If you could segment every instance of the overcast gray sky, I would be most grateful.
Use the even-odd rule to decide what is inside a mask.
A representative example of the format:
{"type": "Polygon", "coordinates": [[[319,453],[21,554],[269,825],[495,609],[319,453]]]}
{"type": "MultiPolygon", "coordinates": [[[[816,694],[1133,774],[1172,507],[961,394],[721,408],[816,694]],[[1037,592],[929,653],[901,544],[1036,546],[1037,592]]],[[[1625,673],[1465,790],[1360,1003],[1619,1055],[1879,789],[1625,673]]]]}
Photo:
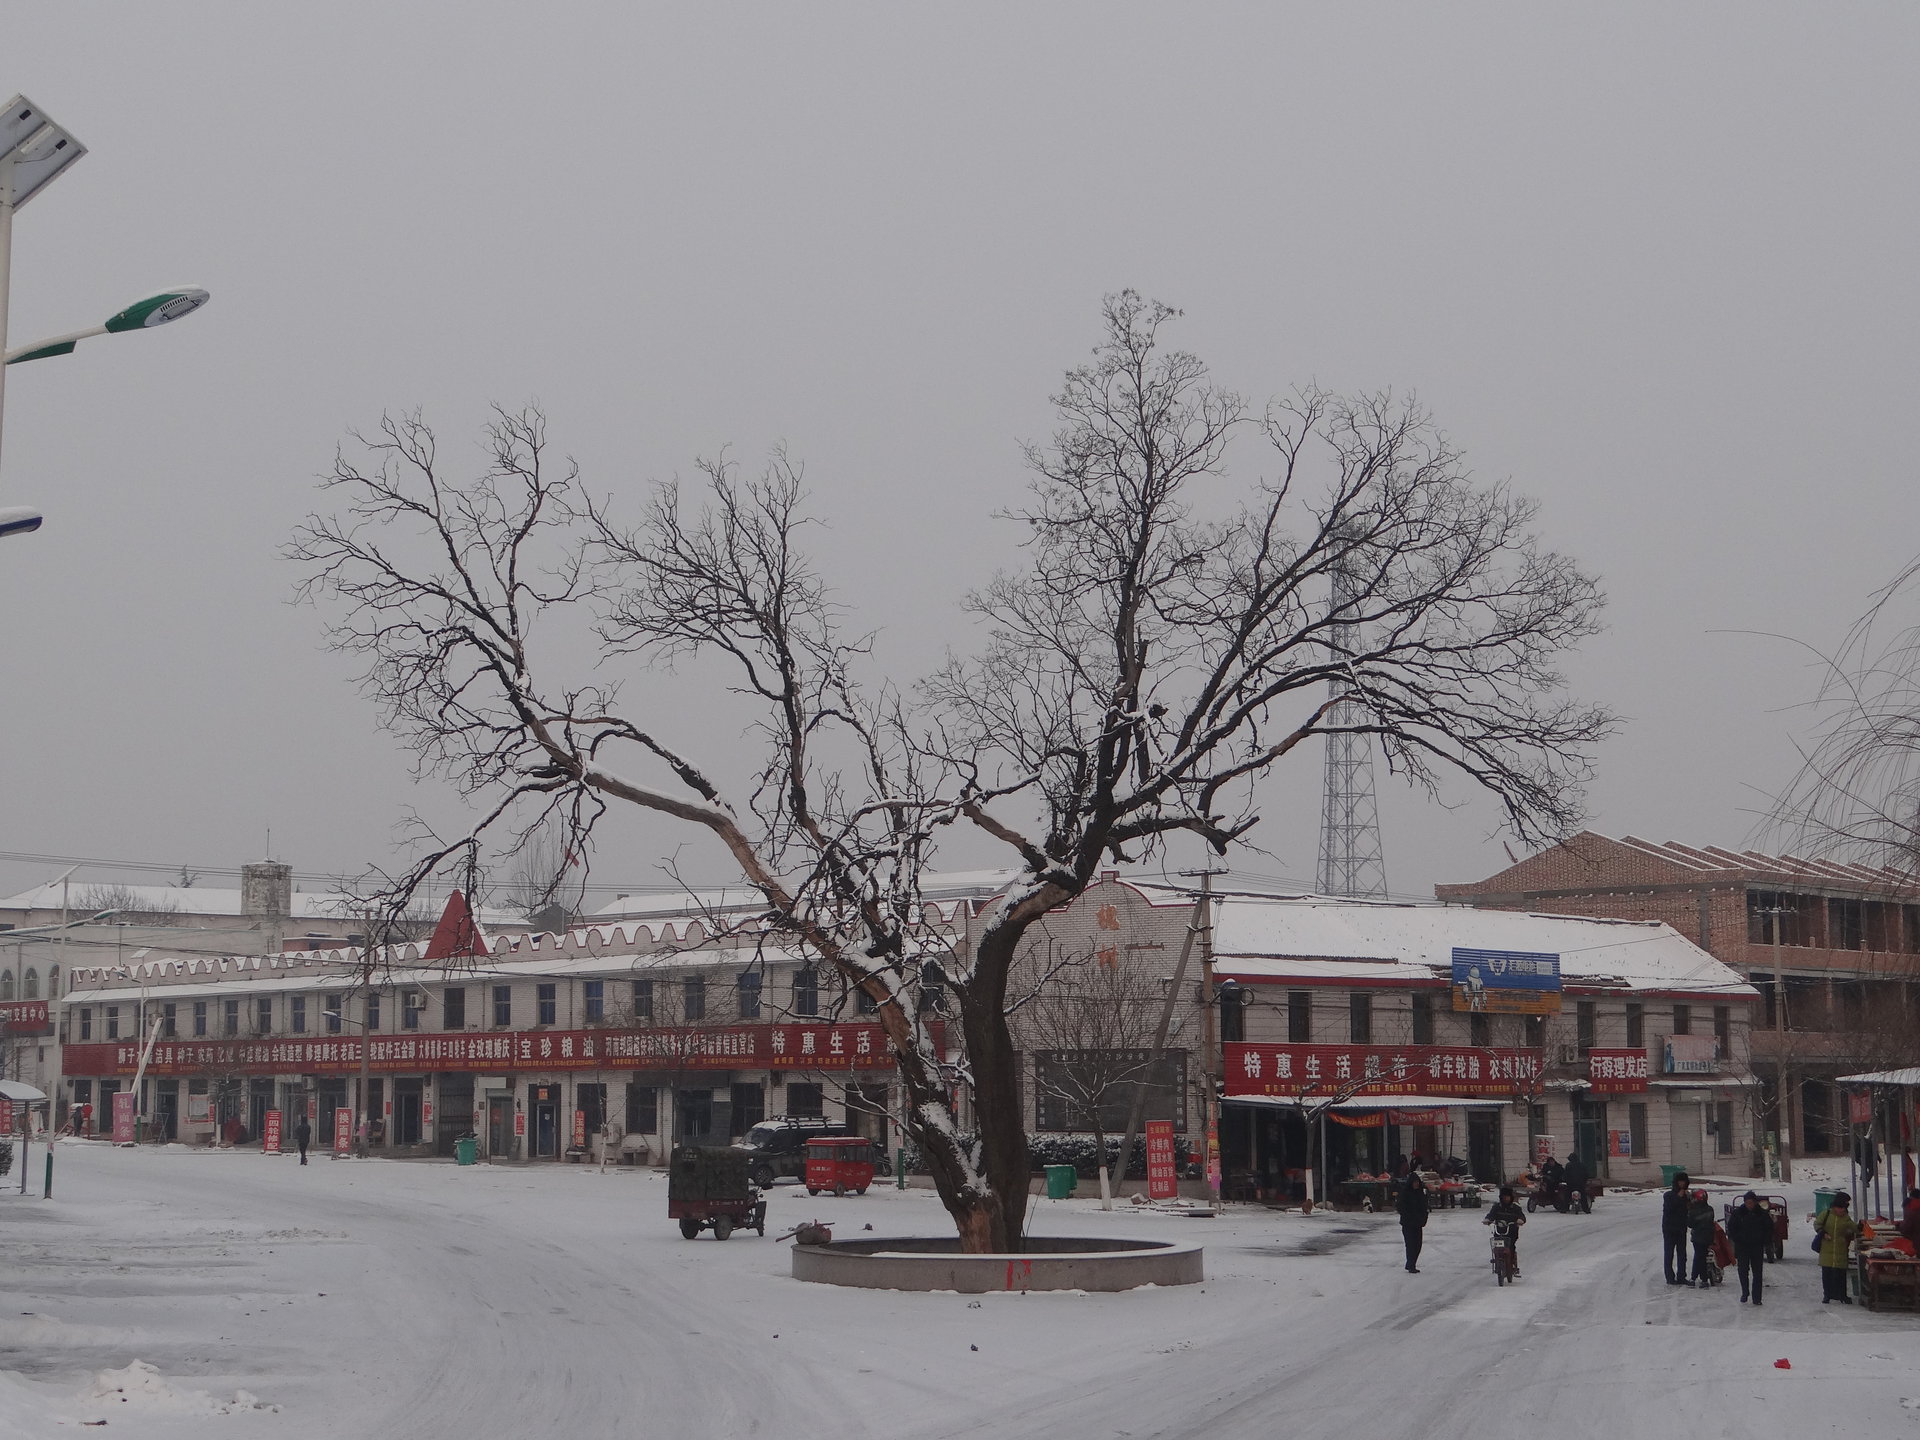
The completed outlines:
{"type": "MultiPolygon", "coordinates": [[[[197,5],[10,8],[0,73],[91,147],[16,223],[11,344],[93,322],[159,284],[204,284],[213,304],[168,330],[100,340],[9,375],[0,504],[39,504],[46,528],[0,548],[0,603],[7,617],[3,850],[232,866],[272,849],[302,872],[352,871],[389,853],[400,807],[422,798],[309,611],[287,604],[294,573],[277,554],[346,429],[420,405],[455,456],[472,451],[486,403],[537,400],[598,488],[631,491],[726,445],[752,465],[780,440],[806,461],[827,531],[823,563],[904,676],[966,636],[954,600],[1015,552],[993,510],[1018,494],[1020,439],[1045,436],[1056,377],[1094,344],[1100,294],[1127,284],[1186,309],[1174,337],[1253,397],[1302,383],[1416,390],[1480,472],[1540,497],[1544,533],[1607,581],[1611,628],[1573,663],[1578,688],[1631,718],[1602,754],[1591,809],[1606,831],[1737,844],[1792,765],[1790,705],[1813,685],[1802,656],[1747,629],[1831,643],[1917,543],[1909,422],[1916,385],[1915,9],[1890,6],[857,6],[197,5]]],[[[1391,888],[1475,879],[1506,863],[1488,806],[1433,807],[1381,778],[1391,888]]],[[[1318,754],[1273,787],[1258,871],[1313,875],[1318,754]]],[[[595,881],[657,881],[658,834],[610,835],[595,881]]],[[[715,720],[666,679],[652,683],[697,739],[715,720]]],[[[46,878],[49,866],[6,864],[8,887],[46,878]]],[[[721,877],[720,860],[689,851],[693,873],[721,877]]]]}

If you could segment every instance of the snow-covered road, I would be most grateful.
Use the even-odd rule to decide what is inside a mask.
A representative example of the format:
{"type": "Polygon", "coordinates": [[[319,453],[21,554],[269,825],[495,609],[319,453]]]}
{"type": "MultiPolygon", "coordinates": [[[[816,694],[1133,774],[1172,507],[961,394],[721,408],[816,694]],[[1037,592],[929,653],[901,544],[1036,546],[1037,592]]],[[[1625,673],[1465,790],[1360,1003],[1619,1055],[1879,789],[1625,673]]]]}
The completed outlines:
{"type": "MultiPolygon", "coordinates": [[[[1477,1213],[1436,1212],[1419,1276],[1405,1275],[1391,1218],[1235,1211],[1216,1221],[1111,1213],[1079,1200],[1042,1205],[1042,1230],[1206,1238],[1210,1277],[1206,1285],[1120,1295],[908,1295],[801,1285],[788,1278],[786,1247],[751,1235],[685,1242],[665,1216],[664,1180],[650,1173],[316,1160],[63,1144],[54,1201],[0,1196],[8,1262],[0,1309],[0,1435],[52,1436],[104,1418],[117,1436],[310,1437],[742,1436],[769,1433],[905,1437],[1311,1436],[1406,1437],[1663,1434],[1801,1437],[1876,1427],[1898,1435],[1920,1420],[1920,1320],[1822,1306],[1802,1222],[1761,1312],[1737,1304],[1737,1291],[1670,1290],[1658,1276],[1657,1196],[1609,1195],[1590,1217],[1536,1215],[1523,1236],[1524,1281],[1503,1291],[1492,1284],[1477,1213]]],[[[887,1190],[839,1201],[783,1187],[771,1201],[770,1232],[818,1216],[843,1233],[941,1233],[945,1219],[930,1194],[887,1190]]]]}

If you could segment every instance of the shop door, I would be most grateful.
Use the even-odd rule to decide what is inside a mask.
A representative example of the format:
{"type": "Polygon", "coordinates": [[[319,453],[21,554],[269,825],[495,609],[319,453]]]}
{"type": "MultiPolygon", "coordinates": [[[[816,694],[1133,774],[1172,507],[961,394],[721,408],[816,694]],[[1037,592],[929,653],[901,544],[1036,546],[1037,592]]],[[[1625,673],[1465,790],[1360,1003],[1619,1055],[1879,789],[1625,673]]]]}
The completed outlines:
{"type": "Polygon", "coordinates": [[[1475,1110],[1468,1114],[1468,1164],[1473,1178],[1486,1183],[1497,1183],[1505,1178],[1502,1153],[1501,1118],[1498,1112],[1475,1110]]]}
{"type": "Polygon", "coordinates": [[[675,1091],[676,1121],[676,1143],[688,1145],[707,1145],[715,1143],[715,1134],[712,1089],[689,1089],[675,1091]]]}
{"type": "Polygon", "coordinates": [[[513,1158],[518,1154],[513,1127],[515,1109],[513,1097],[506,1095],[490,1095],[487,1101],[487,1153],[490,1158],[513,1158]]]}
{"type": "Polygon", "coordinates": [[[178,1139],[178,1080],[161,1081],[156,1094],[155,1133],[161,1138],[170,1142],[178,1139]]]}
{"type": "Polygon", "coordinates": [[[558,1141],[559,1105],[557,1086],[536,1086],[529,1089],[529,1116],[530,1122],[529,1153],[532,1158],[556,1158],[559,1153],[558,1141]]]}
{"type": "Polygon", "coordinates": [[[473,1131],[475,1116],[473,1076],[453,1074],[441,1076],[439,1080],[432,1139],[437,1154],[448,1157],[454,1156],[456,1139],[473,1131]]]}
{"type": "Polygon", "coordinates": [[[1691,1175],[1704,1172],[1704,1107],[1698,1103],[1688,1104],[1671,1104],[1670,1109],[1671,1134],[1670,1151],[1670,1163],[1681,1167],[1691,1175]]]}
{"type": "Polygon", "coordinates": [[[250,1081],[248,1097],[247,1142],[259,1143],[264,1132],[266,1112],[274,1106],[273,1081],[264,1079],[250,1081]]]}
{"type": "Polygon", "coordinates": [[[1577,1100],[1572,1103],[1574,1136],[1574,1150],[1585,1165],[1591,1176],[1604,1178],[1607,1174],[1607,1149],[1605,1141],[1607,1107],[1605,1101],[1577,1100]]]}

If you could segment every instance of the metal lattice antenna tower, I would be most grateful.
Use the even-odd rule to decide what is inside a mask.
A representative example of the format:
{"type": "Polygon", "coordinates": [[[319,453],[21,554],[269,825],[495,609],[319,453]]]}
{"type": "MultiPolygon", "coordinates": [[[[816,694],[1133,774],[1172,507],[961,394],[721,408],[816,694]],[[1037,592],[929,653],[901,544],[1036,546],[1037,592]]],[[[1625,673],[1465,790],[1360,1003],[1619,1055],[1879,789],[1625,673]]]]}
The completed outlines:
{"type": "MultiPolygon", "coordinates": [[[[1326,736],[1323,815],[1316,889],[1326,895],[1386,899],[1387,887],[1375,792],[1371,736],[1336,732],[1326,736]]],[[[1352,603],[1356,586],[1347,571],[1334,570],[1330,600],[1335,616],[1352,603]]],[[[1336,726],[1360,723],[1368,717],[1365,707],[1352,700],[1342,700],[1329,713],[1329,723],[1336,726]]],[[[1351,653],[1351,626],[1339,623],[1330,629],[1330,643],[1341,654],[1351,653]]],[[[1334,690],[1345,688],[1338,682],[1332,682],[1334,690]]]]}

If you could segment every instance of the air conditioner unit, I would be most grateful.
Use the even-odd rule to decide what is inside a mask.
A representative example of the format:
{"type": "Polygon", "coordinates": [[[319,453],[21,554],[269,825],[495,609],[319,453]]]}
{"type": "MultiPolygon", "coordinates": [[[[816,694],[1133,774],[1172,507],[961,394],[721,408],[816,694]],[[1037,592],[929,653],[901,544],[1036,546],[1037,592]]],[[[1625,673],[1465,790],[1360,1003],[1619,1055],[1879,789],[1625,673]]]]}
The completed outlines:
{"type": "Polygon", "coordinates": [[[1577,1044],[1563,1044],[1557,1047],[1556,1054],[1557,1062],[1562,1065],[1576,1065],[1580,1059],[1580,1051],[1577,1044]]]}

